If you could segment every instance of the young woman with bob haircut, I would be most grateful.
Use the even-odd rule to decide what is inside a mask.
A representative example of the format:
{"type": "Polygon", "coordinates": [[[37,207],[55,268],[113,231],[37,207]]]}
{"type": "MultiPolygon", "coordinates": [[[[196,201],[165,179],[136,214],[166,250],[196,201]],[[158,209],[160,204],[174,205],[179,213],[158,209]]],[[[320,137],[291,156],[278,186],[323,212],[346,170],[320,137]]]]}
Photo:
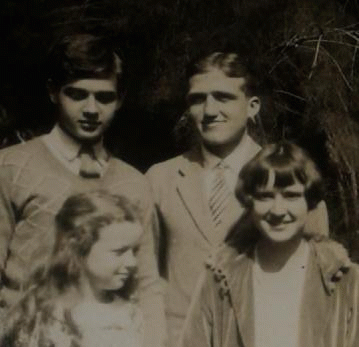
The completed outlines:
{"type": "Polygon", "coordinates": [[[247,164],[240,173],[237,189],[237,196],[247,209],[237,227],[227,239],[227,243],[211,258],[199,283],[188,314],[181,340],[181,347],[281,347],[285,346],[304,347],[350,347],[359,346],[359,272],[357,264],[351,264],[343,247],[316,230],[303,231],[309,212],[324,198],[322,178],[316,166],[305,151],[288,141],[265,146],[252,161],[247,164]]]}

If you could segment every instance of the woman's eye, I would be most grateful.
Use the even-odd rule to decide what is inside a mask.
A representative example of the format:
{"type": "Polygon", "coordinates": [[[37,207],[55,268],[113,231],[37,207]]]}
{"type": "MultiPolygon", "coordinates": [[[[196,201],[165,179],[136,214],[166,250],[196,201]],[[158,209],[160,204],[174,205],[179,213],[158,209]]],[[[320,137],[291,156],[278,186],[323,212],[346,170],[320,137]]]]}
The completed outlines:
{"type": "Polygon", "coordinates": [[[274,198],[273,194],[266,192],[258,192],[254,194],[254,199],[261,201],[267,201],[274,198]]]}
{"type": "Polygon", "coordinates": [[[283,195],[283,197],[289,200],[295,200],[300,198],[303,197],[303,194],[298,192],[284,192],[283,195]]]}

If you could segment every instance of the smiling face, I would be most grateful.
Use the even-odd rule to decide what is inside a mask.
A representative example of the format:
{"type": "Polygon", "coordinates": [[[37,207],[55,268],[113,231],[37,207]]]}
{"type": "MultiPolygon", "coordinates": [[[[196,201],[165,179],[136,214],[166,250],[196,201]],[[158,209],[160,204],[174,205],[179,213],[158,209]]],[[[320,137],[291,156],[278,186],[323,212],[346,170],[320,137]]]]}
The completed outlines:
{"type": "Polygon", "coordinates": [[[246,80],[242,77],[228,77],[218,68],[213,67],[206,72],[194,75],[189,79],[189,91],[187,97],[189,112],[194,121],[202,139],[203,143],[209,150],[213,149],[220,156],[225,155],[231,152],[239,142],[245,129],[248,118],[253,117],[259,112],[260,106],[259,98],[255,96],[247,96],[243,90],[246,80]]]}
{"type": "Polygon", "coordinates": [[[87,278],[88,278],[92,291],[96,294],[106,291],[118,290],[122,288],[128,278],[135,272],[137,265],[135,254],[142,232],[142,226],[137,222],[130,222],[126,221],[107,225],[99,230],[99,238],[92,247],[85,260],[84,269],[87,278]]]}
{"type": "Polygon", "coordinates": [[[303,184],[296,182],[294,184],[282,188],[270,187],[258,187],[253,197],[252,215],[255,223],[264,238],[273,242],[285,242],[302,236],[302,231],[308,215],[308,206],[305,197],[305,188],[303,184]]]}
{"type": "Polygon", "coordinates": [[[67,84],[61,87],[58,93],[51,93],[51,100],[59,106],[59,118],[58,122],[61,128],[68,134],[76,140],[80,142],[87,141],[98,141],[113,119],[115,112],[121,105],[116,88],[116,77],[106,79],[81,79],[67,84]]]}

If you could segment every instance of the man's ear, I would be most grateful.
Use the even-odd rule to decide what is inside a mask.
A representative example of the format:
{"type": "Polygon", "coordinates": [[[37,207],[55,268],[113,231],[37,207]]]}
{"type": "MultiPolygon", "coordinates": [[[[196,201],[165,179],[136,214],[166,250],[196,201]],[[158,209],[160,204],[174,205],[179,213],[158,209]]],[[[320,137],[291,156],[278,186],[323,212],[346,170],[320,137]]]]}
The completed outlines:
{"type": "Polygon", "coordinates": [[[261,106],[260,98],[256,96],[249,97],[247,109],[248,118],[254,119],[255,116],[259,113],[261,106]]]}
{"type": "Polygon", "coordinates": [[[52,103],[57,104],[58,100],[58,92],[57,92],[53,82],[51,79],[49,79],[46,85],[49,96],[52,103]]]}

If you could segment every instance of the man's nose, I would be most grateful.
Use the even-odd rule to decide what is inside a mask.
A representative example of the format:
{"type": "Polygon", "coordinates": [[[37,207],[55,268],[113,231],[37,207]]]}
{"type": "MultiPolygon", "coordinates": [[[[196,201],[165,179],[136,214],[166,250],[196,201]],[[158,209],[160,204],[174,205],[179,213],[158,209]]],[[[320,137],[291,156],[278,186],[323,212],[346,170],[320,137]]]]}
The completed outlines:
{"type": "Polygon", "coordinates": [[[216,116],[218,113],[218,104],[214,97],[210,94],[209,94],[206,99],[205,101],[204,108],[204,115],[211,116],[216,116]]]}
{"type": "Polygon", "coordinates": [[[98,112],[98,107],[96,99],[94,95],[95,94],[89,93],[89,95],[86,100],[86,103],[84,107],[84,113],[92,114],[97,114],[98,112]]]}

